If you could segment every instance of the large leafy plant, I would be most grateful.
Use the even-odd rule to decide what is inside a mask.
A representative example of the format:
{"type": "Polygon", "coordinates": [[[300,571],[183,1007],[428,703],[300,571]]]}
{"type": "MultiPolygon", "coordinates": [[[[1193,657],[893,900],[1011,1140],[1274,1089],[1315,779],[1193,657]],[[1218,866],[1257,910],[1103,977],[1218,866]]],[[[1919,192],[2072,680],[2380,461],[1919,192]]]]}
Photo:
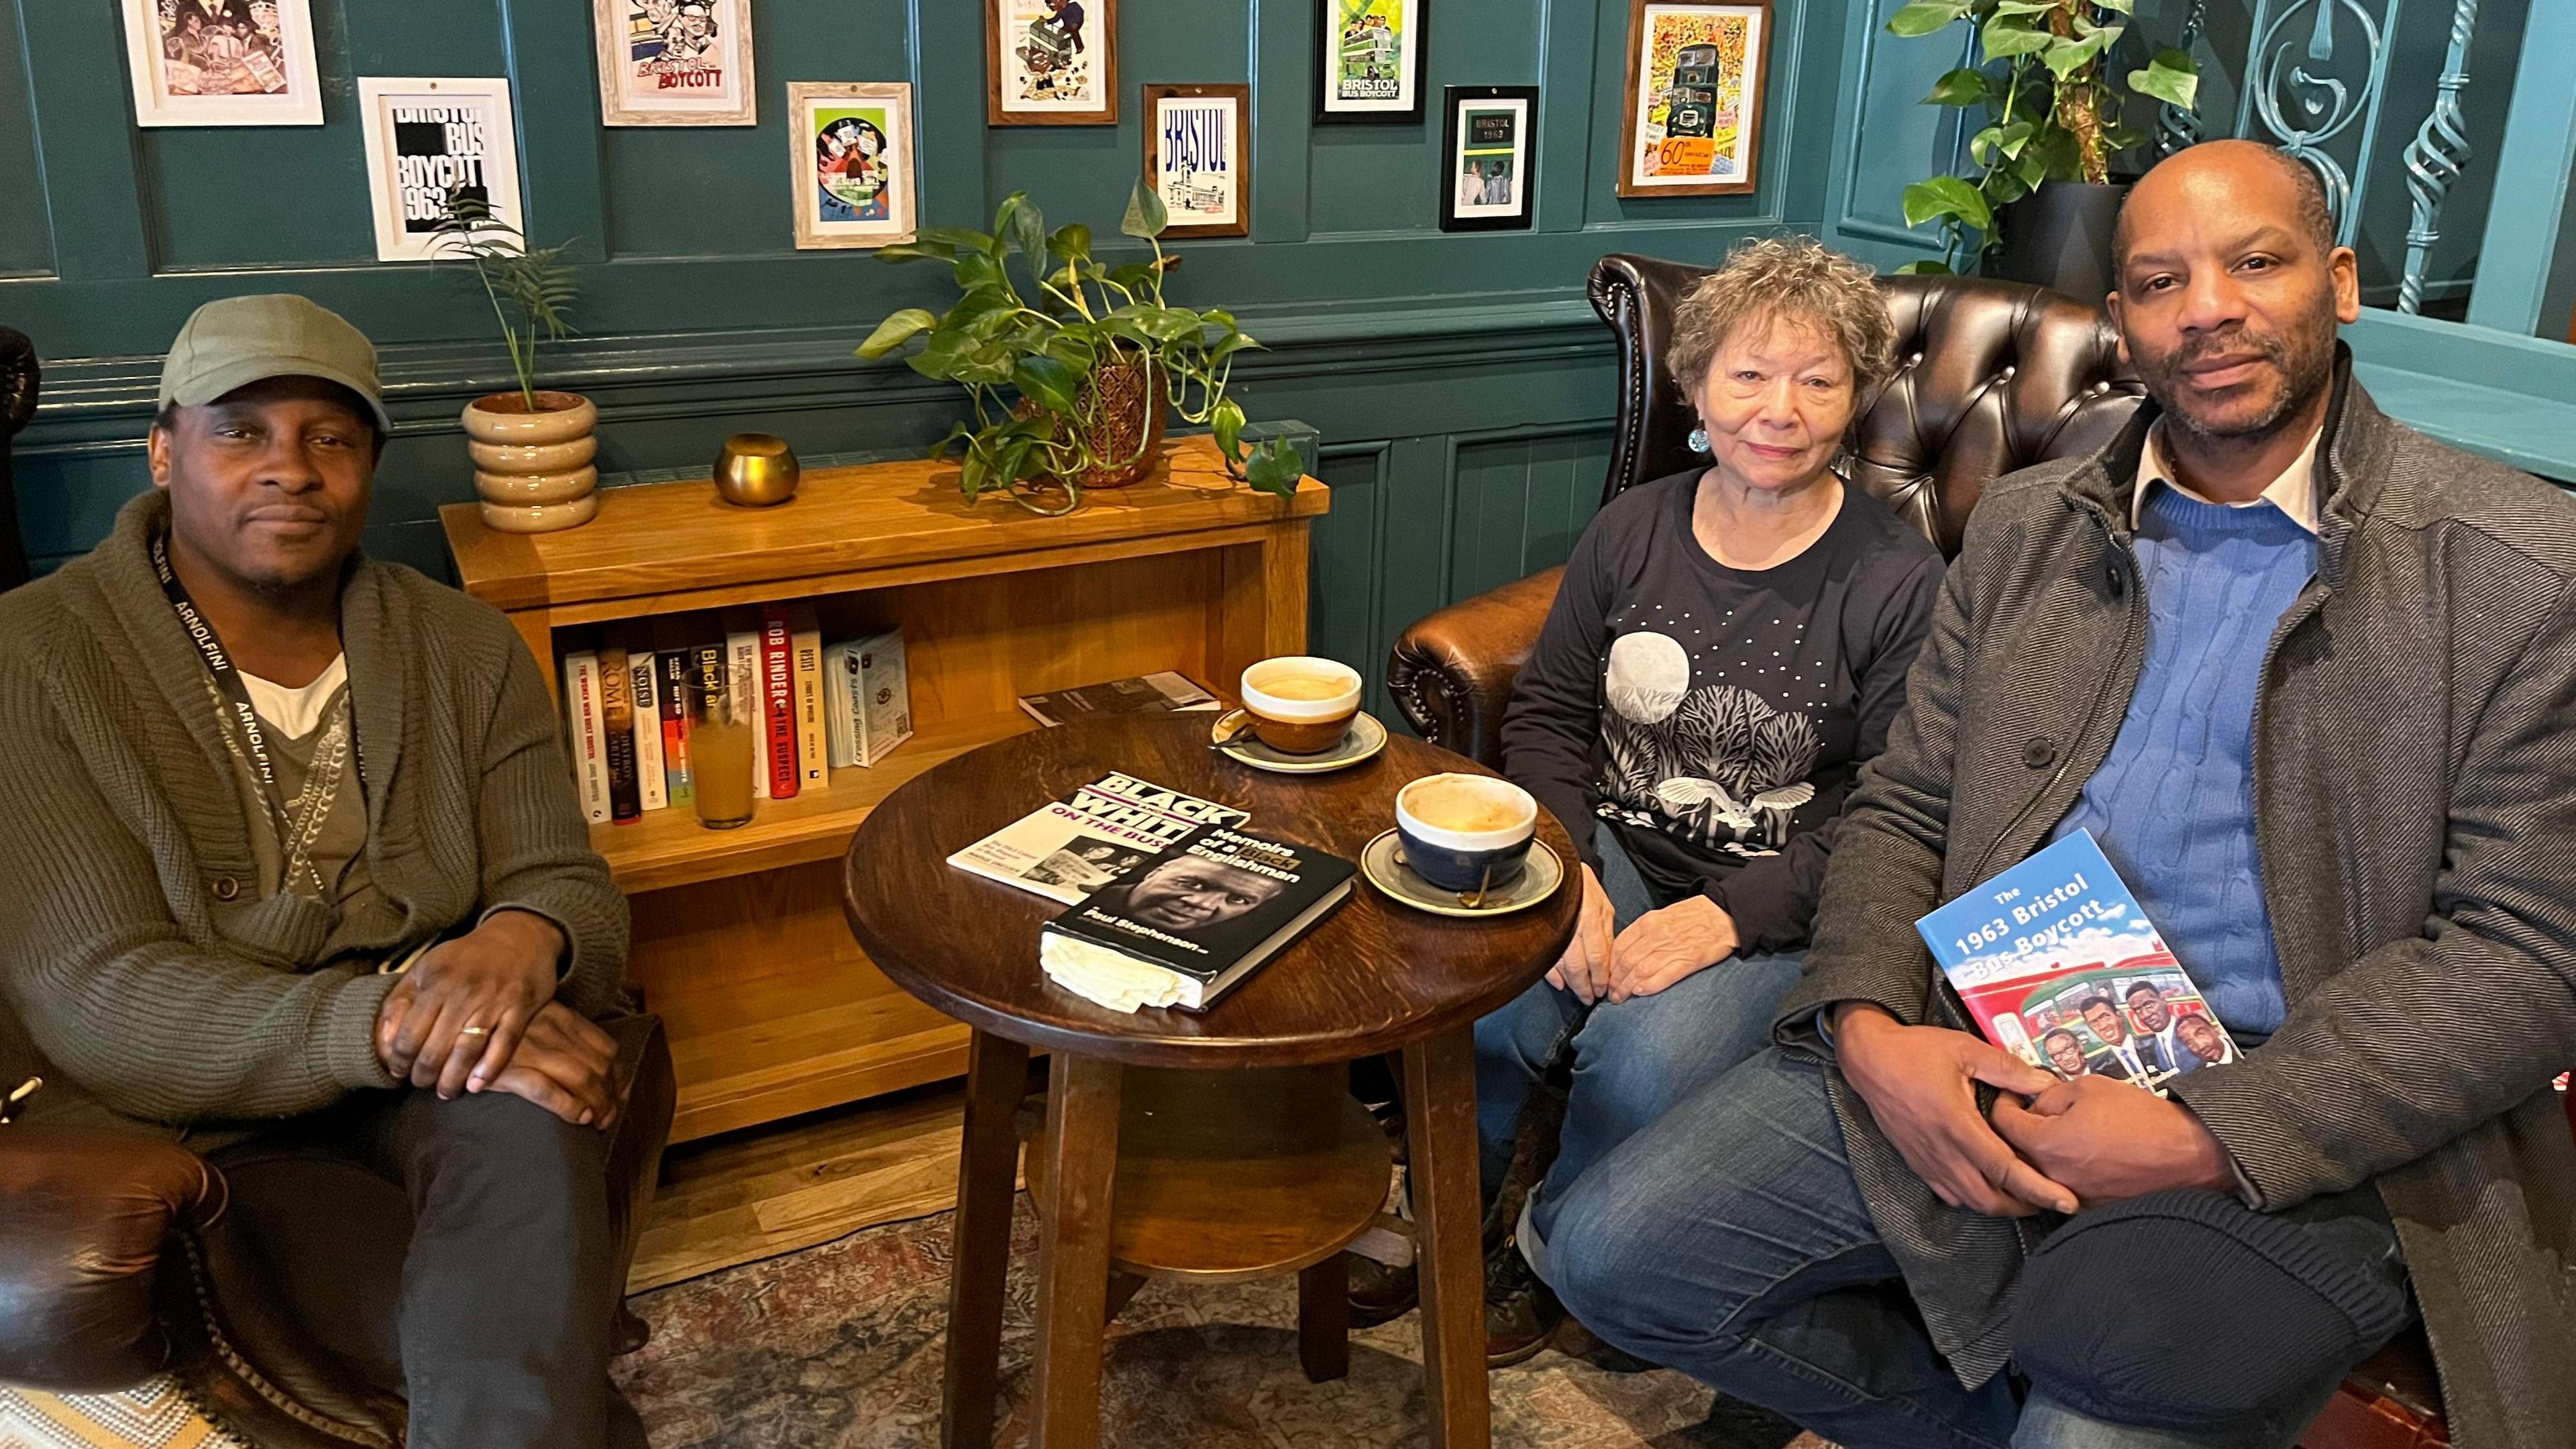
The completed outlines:
{"type": "MultiPolygon", "coordinates": [[[[2121,122],[2125,96],[2113,80],[2109,54],[2127,28],[2135,0],[1917,0],[1902,7],[1888,21],[1889,32],[1906,37],[1928,36],[1960,22],[1974,27],[1977,62],[1944,74],[1923,103],[1985,110],[1989,122],[1968,142],[1973,175],[1938,175],[1906,187],[1902,204],[1909,226],[1941,222],[1945,258],[1907,264],[1905,272],[1969,271],[1996,238],[1996,211],[2051,180],[2108,183],[2112,156],[2148,138],[2121,122]]],[[[2167,49],[2124,75],[2127,90],[2188,109],[2195,104],[2198,78],[2189,52],[2167,49]]]]}
{"type": "Polygon", "coordinates": [[[526,408],[538,412],[535,381],[537,351],[541,342],[559,342],[573,330],[565,313],[579,291],[571,266],[562,260],[563,246],[528,249],[523,232],[494,213],[480,188],[451,188],[446,209],[434,232],[433,256],[470,265],[479,278],[495,313],[526,408]]]}
{"type": "Polygon", "coordinates": [[[1169,218],[1160,197],[1140,181],[1119,229],[1151,247],[1151,259],[1110,265],[1094,257],[1092,230],[1077,222],[1049,231],[1039,207],[1019,192],[1001,202],[990,233],[951,228],[927,229],[917,241],[880,250],[888,262],[940,261],[950,265],[961,298],[942,315],[911,307],[888,316],[858,350],[860,357],[883,358],[920,339],[905,361],[918,373],[964,386],[974,413],[934,446],[933,457],[961,456],[960,486],[967,498],[998,489],[1033,511],[1058,514],[1079,505],[1082,475],[1127,467],[1140,458],[1151,432],[1105,416],[1104,390],[1092,384],[1100,369],[1121,364],[1148,368],[1148,408],[1168,403],[1185,422],[1210,428],[1231,472],[1257,489],[1282,496],[1295,492],[1303,467],[1283,439],[1244,445],[1246,415],[1227,393],[1234,357],[1257,345],[1226,311],[1171,307],[1164,295],[1165,275],[1175,263],[1158,245],[1169,218]]]}

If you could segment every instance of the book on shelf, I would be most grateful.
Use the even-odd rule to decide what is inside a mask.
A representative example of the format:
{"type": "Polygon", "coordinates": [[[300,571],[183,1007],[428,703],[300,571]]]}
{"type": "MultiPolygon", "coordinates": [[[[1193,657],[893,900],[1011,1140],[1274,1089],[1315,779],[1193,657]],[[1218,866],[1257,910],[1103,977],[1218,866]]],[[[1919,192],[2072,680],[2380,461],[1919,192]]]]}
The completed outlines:
{"type": "Polygon", "coordinates": [[[1248,811],[1191,796],[1121,773],[1112,773],[1036,810],[948,857],[951,866],[1070,905],[1123,878],[1132,870],[1203,827],[1239,825],[1249,818],[1248,811]]]}
{"type": "Polygon", "coordinates": [[[2106,1076],[2158,1091],[2175,1076],[2239,1059],[2239,1049],[2088,830],[2079,830],[1918,919],[1917,928],[1979,1029],[1992,1044],[2066,1080],[2085,1074],[2106,1076]]]}
{"type": "Polygon", "coordinates": [[[795,737],[795,700],[792,631],[783,606],[763,606],[760,624],[760,759],[765,768],[769,799],[794,799],[801,789],[802,774],[795,737]]]}
{"type": "Polygon", "coordinates": [[[652,623],[658,698],[662,710],[661,721],[662,746],[667,800],[671,808],[686,809],[694,805],[688,744],[689,724],[687,683],[692,662],[685,627],[680,619],[659,617],[652,623]]]}
{"type": "Polygon", "coordinates": [[[1150,713],[1218,710],[1220,700],[1178,672],[1164,672],[1020,697],[1019,706],[1042,725],[1051,727],[1093,717],[1150,713]]]}
{"type": "Polygon", "coordinates": [[[1211,824],[1187,835],[1151,863],[1092,894],[1042,927],[1040,939],[1041,968],[1062,987],[1108,1007],[1131,1010],[1150,1005],[1204,1011],[1350,896],[1356,868],[1347,860],[1313,848],[1211,824]]]}
{"type": "Polygon", "coordinates": [[[755,801],[769,798],[769,772],[761,742],[763,735],[762,725],[761,640],[756,616],[734,617],[729,614],[724,625],[729,671],[729,698],[748,705],[747,716],[753,728],[753,784],[755,801]]]}
{"type": "Polygon", "coordinates": [[[603,732],[602,749],[606,764],[613,822],[624,823],[640,818],[641,808],[634,729],[634,714],[629,693],[631,677],[627,652],[614,646],[601,649],[597,654],[598,696],[601,702],[603,732]]]}
{"type": "Polygon", "coordinates": [[[655,656],[634,637],[628,652],[628,690],[632,711],[632,734],[641,809],[648,812],[668,807],[667,777],[663,755],[662,705],[655,656]]]}
{"type": "Polygon", "coordinates": [[[794,723],[798,765],[802,790],[826,789],[830,784],[823,684],[821,627],[813,604],[796,604],[788,607],[794,702],[794,723]]]}
{"type": "Polygon", "coordinates": [[[599,659],[594,651],[574,651],[564,658],[564,699],[573,766],[585,817],[593,823],[608,823],[612,817],[604,741],[605,728],[599,690],[599,659]]]}
{"type": "Polygon", "coordinates": [[[909,707],[907,661],[902,633],[897,630],[831,645],[822,653],[828,760],[832,767],[872,766],[914,733],[909,707]]]}

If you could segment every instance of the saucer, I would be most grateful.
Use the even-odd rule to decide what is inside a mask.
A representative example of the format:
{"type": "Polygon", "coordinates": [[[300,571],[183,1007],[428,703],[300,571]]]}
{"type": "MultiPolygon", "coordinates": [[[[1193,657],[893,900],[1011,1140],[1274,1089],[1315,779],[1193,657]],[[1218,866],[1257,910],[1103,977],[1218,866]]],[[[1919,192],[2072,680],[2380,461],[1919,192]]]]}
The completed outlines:
{"type": "Polygon", "coordinates": [[[1544,842],[1533,841],[1521,875],[1509,885],[1489,892],[1484,905],[1473,908],[1462,905],[1460,895],[1431,885],[1404,863],[1398,833],[1391,828],[1369,842],[1360,854],[1360,865],[1368,880],[1383,893],[1408,906],[1452,917],[1479,918],[1512,913],[1549,899],[1563,882],[1565,872],[1562,862],[1544,842]]]}
{"type": "MultiPolygon", "coordinates": [[[[1353,722],[1340,742],[1326,751],[1313,754],[1291,754],[1278,751],[1246,733],[1240,740],[1213,745],[1221,753],[1243,765],[1280,773],[1320,773],[1343,769],[1374,757],[1384,749],[1388,740],[1387,728],[1373,716],[1363,711],[1353,716],[1353,722]]],[[[1211,729],[1212,742],[1242,719],[1243,712],[1235,709],[1220,716],[1211,729]]]]}

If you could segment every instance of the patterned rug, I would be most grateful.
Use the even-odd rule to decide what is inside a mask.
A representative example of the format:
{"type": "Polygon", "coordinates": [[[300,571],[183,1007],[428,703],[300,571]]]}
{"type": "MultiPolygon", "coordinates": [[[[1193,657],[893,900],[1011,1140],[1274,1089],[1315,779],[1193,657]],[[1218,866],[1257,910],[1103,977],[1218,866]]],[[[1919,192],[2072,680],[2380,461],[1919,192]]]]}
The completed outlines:
{"type": "MultiPolygon", "coordinates": [[[[927,1449],[936,1445],[950,1243],[947,1215],[859,1232],[834,1243],[655,1291],[634,1301],[654,1330],[651,1345],[616,1366],[658,1449],[927,1449]]],[[[1353,1334],[1347,1378],[1311,1385],[1297,1367],[1293,1278],[1240,1285],[1148,1284],[1110,1329],[1103,1393],[1107,1442],[1134,1449],[1388,1449],[1426,1442],[1417,1314],[1353,1334]]],[[[1492,1376],[1495,1444],[1553,1449],[1829,1449],[1779,1420],[1717,1396],[1675,1372],[1613,1373],[1553,1351],[1492,1376]]],[[[1036,1225],[1024,1194],[1019,1207],[1002,1354],[1004,1447],[1026,1444],[1036,1225]]]]}

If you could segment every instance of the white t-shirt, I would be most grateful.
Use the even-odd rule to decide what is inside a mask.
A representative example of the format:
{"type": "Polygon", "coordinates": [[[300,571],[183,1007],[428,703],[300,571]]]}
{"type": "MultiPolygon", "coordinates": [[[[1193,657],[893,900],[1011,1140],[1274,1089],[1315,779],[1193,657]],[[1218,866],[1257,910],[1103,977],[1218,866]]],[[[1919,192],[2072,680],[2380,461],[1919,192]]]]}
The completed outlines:
{"type": "Polygon", "coordinates": [[[335,658],[317,678],[302,688],[288,688],[243,671],[240,676],[259,719],[290,741],[302,740],[322,724],[325,709],[336,691],[346,683],[345,655],[335,658]]]}

